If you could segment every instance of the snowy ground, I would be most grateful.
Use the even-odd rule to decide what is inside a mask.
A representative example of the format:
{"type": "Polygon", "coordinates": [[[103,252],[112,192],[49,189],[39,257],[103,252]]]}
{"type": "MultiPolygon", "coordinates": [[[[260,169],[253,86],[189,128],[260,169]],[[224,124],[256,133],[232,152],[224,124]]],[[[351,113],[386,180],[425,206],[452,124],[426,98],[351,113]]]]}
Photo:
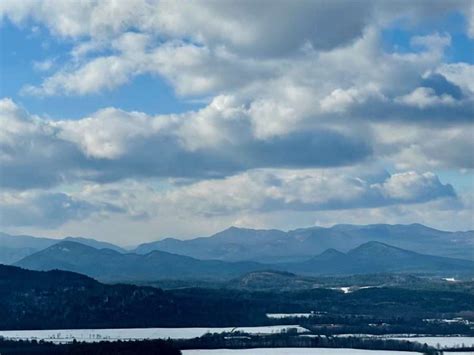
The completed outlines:
{"type": "Polygon", "coordinates": [[[259,349],[243,349],[233,350],[225,349],[203,350],[182,350],[183,355],[378,355],[376,354],[385,355],[403,355],[412,354],[412,353],[393,351],[380,351],[376,350],[372,351],[368,350],[346,349],[334,349],[312,348],[263,348],[259,349]]]}
{"type": "Polygon", "coordinates": [[[63,330],[42,330],[12,331],[0,331],[0,336],[10,339],[21,340],[19,339],[30,340],[46,340],[57,343],[61,343],[70,342],[74,339],[87,342],[95,342],[105,340],[129,340],[152,339],[188,339],[202,336],[207,333],[235,332],[239,331],[254,334],[268,334],[279,333],[291,329],[296,329],[298,333],[303,333],[308,331],[304,328],[297,325],[280,325],[276,326],[254,327],[222,328],[146,328],[124,329],[85,329],[63,330]]]}
{"type": "Polygon", "coordinates": [[[405,340],[413,342],[425,343],[430,346],[443,348],[450,347],[448,348],[455,347],[467,346],[469,347],[474,346],[474,337],[456,336],[418,336],[414,335],[410,336],[398,335],[390,334],[392,335],[381,335],[359,334],[340,334],[339,337],[348,337],[352,336],[363,337],[372,337],[388,339],[401,340],[405,340]]]}
{"type": "Polygon", "coordinates": [[[437,347],[439,343],[441,348],[446,347],[459,347],[463,345],[466,346],[474,346],[474,337],[457,337],[454,336],[450,337],[395,337],[391,339],[414,341],[419,342],[423,344],[425,343],[430,346],[437,347]]]}
{"type": "Polygon", "coordinates": [[[309,313],[266,313],[267,317],[273,319],[295,318],[308,318],[317,314],[309,313]]]}

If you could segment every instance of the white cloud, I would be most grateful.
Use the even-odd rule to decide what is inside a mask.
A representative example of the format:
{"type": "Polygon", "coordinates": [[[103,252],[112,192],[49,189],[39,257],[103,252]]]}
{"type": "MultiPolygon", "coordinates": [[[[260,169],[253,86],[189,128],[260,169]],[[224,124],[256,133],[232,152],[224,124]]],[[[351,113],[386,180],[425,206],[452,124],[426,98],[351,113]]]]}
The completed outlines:
{"type": "MultiPolygon", "coordinates": [[[[45,23],[57,35],[77,37],[77,43],[72,52],[72,61],[45,80],[40,86],[26,86],[23,92],[38,95],[89,94],[112,89],[124,84],[139,74],[161,75],[171,82],[179,95],[215,95],[244,90],[241,94],[248,98],[260,92],[274,91],[281,85],[309,91],[304,95],[322,99],[336,90],[361,90],[368,84],[384,93],[385,90],[395,91],[398,85],[413,86],[413,81],[440,62],[443,49],[449,44],[450,36],[436,34],[412,39],[413,45],[423,47],[422,54],[388,55],[381,51],[374,18],[375,14],[391,12],[368,0],[364,3],[303,1],[296,4],[283,1],[272,2],[272,6],[266,1],[256,3],[244,1],[236,4],[209,2],[129,1],[125,4],[109,1],[67,4],[74,10],[67,10],[53,0],[25,2],[20,4],[6,0],[0,12],[18,22],[24,22],[31,17],[36,21],[45,23]],[[332,29],[336,20],[339,25],[336,32],[332,29]]],[[[464,8],[459,4],[452,3],[451,8],[464,8]]]]}
{"type": "Polygon", "coordinates": [[[445,48],[451,44],[451,38],[449,34],[440,35],[436,33],[431,35],[423,36],[414,36],[410,41],[412,46],[416,46],[427,49],[433,52],[442,53],[445,48]]]}
{"type": "MultiPolygon", "coordinates": [[[[379,221],[385,212],[388,220],[411,221],[410,212],[425,222],[441,223],[413,206],[434,206],[433,216],[453,216],[453,223],[463,223],[467,211],[452,207],[455,191],[437,178],[436,169],[474,169],[474,128],[472,120],[474,113],[473,65],[465,63],[446,63],[445,52],[452,44],[450,34],[441,32],[412,38],[407,51],[386,50],[381,30],[395,26],[411,29],[452,11],[461,11],[470,22],[466,32],[471,35],[474,18],[470,1],[427,2],[423,1],[304,1],[293,3],[284,1],[190,2],[142,0],[118,1],[3,0],[0,4],[0,16],[20,25],[46,27],[52,35],[73,46],[63,66],[47,61],[32,64],[47,75],[39,85],[24,87],[24,93],[42,96],[69,95],[92,95],[117,88],[142,75],[159,76],[171,84],[178,96],[196,98],[209,97],[209,105],[195,112],[155,116],[140,112],[128,112],[110,107],[76,120],[55,120],[30,114],[9,99],[0,100],[0,186],[29,194],[23,205],[75,200],[78,212],[96,208],[124,226],[124,230],[93,218],[98,212],[78,213],[99,230],[121,234],[135,229],[140,218],[150,218],[150,228],[171,232],[176,224],[182,233],[213,230],[235,223],[263,226],[297,223],[281,217],[283,210],[302,225],[318,219],[323,223],[346,221],[379,221]],[[387,165],[394,173],[375,177],[348,170],[348,166],[362,166],[370,158],[380,165],[387,165]],[[56,193],[72,184],[81,192],[46,197],[32,188],[49,188],[48,193],[56,193]],[[116,200],[121,213],[113,213],[103,206],[107,198],[116,200]],[[170,186],[162,181],[183,177],[188,185],[170,186]],[[147,186],[152,182],[166,185],[161,192],[147,186]]],[[[81,231],[80,223],[71,215],[63,220],[65,230],[81,231]]],[[[39,213],[33,220],[49,219],[39,213]]]]}
{"type": "Polygon", "coordinates": [[[471,1],[470,7],[467,11],[468,23],[468,32],[470,37],[473,38],[474,38],[474,5],[471,1]]]}
{"type": "Polygon", "coordinates": [[[8,99],[0,101],[0,117],[7,128],[0,137],[5,143],[2,147],[2,171],[0,182],[5,187],[25,188],[81,180],[110,181],[133,177],[178,177],[201,178],[208,176],[224,176],[248,169],[262,167],[292,167],[339,166],[362,160],[371,154],[371,147],[364,141],[364,137],[319,127],[261,139],[256,135],[246,108],[230,97],[218,96],[207,107],[199,111],[177,115],[165,115],[151,116],[137,112],[127,112],[111,108],[101,110],[90,116],[76,120],[55,121],[31,116],[8,99]],[[35,168],[36,176],[29,174],[31,168],[35,168]]]}
{"type": "Polygon", "coordinates": [[[112,108],[108,108],[95,113],[93,117],[89,117],[76,121],[67,121],[51,122],[50,124],[59,128],[58,137],[78,144],[87,156],[111,159],[117,158],[125,154],[128,151],[130,143],[136,140],[144,139],[157,133],[167,125],[166,117],[154,119],[142,113],[134,112],[129,113],[112,108]]]}
{"type": "Polygon", "coordinates": [[[93,204],[64,193],[58,193],[31,191],[13,194],[8,192],[4,192],[0,194],[0,227],[5,228],[14,226],[18,227],[33,226],[42,228],[47,227],[58,227],[69,221],[74,220],[82,221],[94,215],[106,215],[109,213],[119,213],[123,212],[121,209],[107,202],[102,202],[98,204],[93,204]]]}
{"type": "Polygon", "coordinates": [[[390,199],[394,199],[396,201],[418,201],[429,200],[441,196],[454,196],[454,190],[446,186],[443,186],[436,175],[430,172],[421,174],[411,171],[409,172],[395,174],[379,185],[382,195],[390,199]]]}
{"type": "MultiPolygon", "coordinates": [[[[286,170],[263,169],[250,171],[219,180],[208,180],[183,184],[172,180],[150,181],[138,181],[131,179],[105,184],[91,183],[71,185],[68,193],[59,192],[55,189],[47,193],[35,191],[16,193],[3,192],[0,196],[0,210],[5,218],[0,224],[9,231],[36,229],[50,235],[60,235],[57,228],[67,234],[90,235],[90,231],[116,242],[122,240],[132,244],[130,233],[139,240],[154,239],[165,234],[188,237],[209,234],[232,225],[267,228],[287,228],[311,225],[316,222],[324,224],[347,222],[367,223],[384,221],[383,216],[387,212],[387,221],[397,221],[395,216],[403,214],[403,220],[413,222],[407,211],[417,211],[417,217],[428,208],[433,209],[433,215],[453,215],[457,224],[461,215],[466,215],[465,208],[470,208],[468,202],[458,198],[450,186],[441,183],[435,174],[408,172],[391,175],[367,165],[352,168],[332,169],[286,170]]],[[[422,222],[433,224],[428,215],[423,215],[422,222]]]]}
{"type": "Polygon", "coordinates": [[[446,94],[438,96],[433,89],[424,87],[419,87],[409,94],[400,97],[396,99],[398,102],[417,107],[422,109],[426,107],[438,105],[451,105],[456,103],[455,99],[451,96],[446,94]]]}
{"type": "Polygon", "coordinates": [[[468,92],[474,95],[474,65],[466,63],[451,63],[449,64],[442,64],[437,68],[437,72],[445,76],[447,79],[463,88],[468,92]]]}
{"type": "Polygon", "coordinates": [[[440,168],[473,168],[473,159],[466,151],[472,150],[473,125],[468,123],[451,126],[449,121],[434,127],[424,127],[417,122],[399,122],[372,123],[356,118],[306,116],[289,104],[285,113],[283,104],[256,101],[250,106],[234,96],[218,96],[206,107],[198,111],[177,115],[162,115],[152,116],[138,112],[128,112],[112,108],[103,109],[83,119],[55,121],[30,115],[7,98],[0,102],[0,119],[4,128],[0,134],[2,171],[0,182],[5,186],[21,188],[55,184],[90,179],[97,181],[111,181],[134,177],[179,177],[200,178],[211,176],[228,176],[247,169],[262,168],[304,168],[349,165],[357,163],[371,156],[392,162],[397,169],[440,168]],[[28,172],[33,166],[37,174],[34,178],[28,172]]]}
{"type": "Polygon", "coordinates": [[[59,0],[47,0],[43,1],[27,0],[22,1],[6,0],[0,4],[0,15],[7,17],[16,23],[23,23],[31,19],[35,22],[46,25],[52,33],[62,37],[80,38],[84,36],[97,37],[103,37],[115,35],[135,26],[139,27],[147,25],[147,19],[153,9],[153,1],[139,0],[116,1],[112,0],[100,1],[95,0],[66,2],[59,0]]]}
{"type": "Polygon", "coordinates": [[[37,61],[33,62],[33,66],[35,70],[39,71],[44,72],[51,70],[54,65],[54,60],[52,59],[48,59],[41,61],[37,61]]]}
{"type": "Polygon", "coordinates": [[[391,175],[366,176],[354,175],[354,171],[333,169],[335,170],[272,171],[264,170],[252,171],[220,180],[208,180],[177,188],[166,193],[162,203],[171,208],[187,210],[195,214],[208,215],[225,215],[240,211],[255,212],[285,210],[331,210],[376,207],[397,204],[424,202],[439,198],[456,198],[454,190],[451,186],[442,184],[436,175],[429,173],[420,174],[413,171],[391,175]]]}
{"type": "Polygon", "coordinates": [[[419,126],[409,123],[403,124],[399,122],[391,123],[374,124],[374,138],[376,142],[376,155],[391,162],[399,170],[414,169],[474,169],[474,156],[466,153],[474,151],[474,126],[470,123],[456,125],[449,127],[433,125],[419,126]]]}

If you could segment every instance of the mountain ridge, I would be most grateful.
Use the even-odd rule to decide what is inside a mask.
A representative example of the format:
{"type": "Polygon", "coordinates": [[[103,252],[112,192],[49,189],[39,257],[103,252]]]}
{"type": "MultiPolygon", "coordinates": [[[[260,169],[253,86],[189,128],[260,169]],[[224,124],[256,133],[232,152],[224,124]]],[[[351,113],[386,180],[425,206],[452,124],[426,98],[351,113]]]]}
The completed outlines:
{"type": "Polygon", "coordinates": [[[457,232],[441,231],[421,224],[397,225],[382,224],[362,225],[339,224],[328,228],[322,227],[299,228],[286,232],[273,229],[254,229],[231,227],[208,237],[202,237],[185,240],[170,238],[138,245],[133,251],[139,253],[148,252],[154,249],[195,257],[201,259],[216,259],[228,261],[236,261],[249,260],[263,262],[276,262],[279,258],[281,262],[294,261],[302,261],[331,248],[346,252],[366,242],[373,241],[383,242],[401,248],[439,256],[468,259],[474,261],[474,231],[457,232]]]}
{"type": "Polygon", "coordinates": [[[67,237],[63,239],[39,238],[28,236],[16,236],[0,233],[0,263],[12,264],[29,255],[65,240],[74,241],[97,248],[108,248],[123,253],[133,252],[143,255],[155,250],[206,260],[239,261],[250,261],[268,263],[283,263],[305,261],[329,249],[335,249],[346,252],[368,241],[379,241],[401,248],[426,254],[470,260],[474,260],[474,231],[456,232],[442,231],[416,223],[407,225],[398,224],[394,225],[384,224],[360,225],[340,224],[329,227],[319,227],[299,228],[286,232],[276,229],[260,229],[240,228],[233,226],[207,237],[201,237],[185,240],[170,237],[160,240],[145,243],[126,249],[111,243],[84,237],[67,237]]]}
{"type": "Polygon", "coordinates": [[[338,252],[337,250],[329,253],[325,252],[304,262],[292,264],[285,264],[284,267],[287,271],[303,275],[315,275],[309,270],[316,269],[321,273],[327,275],[350,274],[367,274],[372,272],[381,273],[427,273],[448,274],[452,273],[469,274],[474,274],[474,262],[467,260],[436,256],[418,253],[413,251],[403,249],[390,245],[376,241],[370,241],[359,246],[345,253],[338,252]]]}
{"type": "Polygon", "coordinates": [[[55,269],[60,269],[84,274],[100,280],[109,282],[126,281],[140,281],[166,278],[175,279],[201,278],[206,279],[215,279],[233,277],[245,272],[264,268],[260,264],[248,262],[237,262],[233,263],[214,260],[200,260],[190,257],[155,250],[144,255],[132,253],[120,253],[111,249],[98,249],[75,242],[69,241],[64,241],[26,257],[13,265],[29,269],[45,271],[55,269]]]}
{"type": "Polygon", "coordinates": [[[13,265],[39,271],[58,269],[81,273],[105,282],[139,282],[159,280],[227,280],[255,271],[288,272],[303,275],[318,275],[359,274],[379,272],[404,272],[441,274],[450,276],[454,275],[474,273],[474,262],[465,260],[426,255],[398,248],[379,242],[368,242],[346,253],[331,249],[302,262],[267,264],[252,262],[230,262],[218,260],[201,260],[186,256],[155,250],[143,255],[134,253],[122,253],[109,249],[98,249],[71,241],[64,241],[26,257],[13,265]]]}
{"type": "Polygon", "coordinates": [[[114,244],[90,238],[68,236],[60,239],[41,237],[37,237],[26,235],[12,235],[0,232],[0,263],[8,264],[12,264],[22,259],[27,256],[47,248],[63,241],[74,241],[79,243],[97,248],[106,248],[115,250],[121,252],[126,252],[126,250],[114,244]]]}

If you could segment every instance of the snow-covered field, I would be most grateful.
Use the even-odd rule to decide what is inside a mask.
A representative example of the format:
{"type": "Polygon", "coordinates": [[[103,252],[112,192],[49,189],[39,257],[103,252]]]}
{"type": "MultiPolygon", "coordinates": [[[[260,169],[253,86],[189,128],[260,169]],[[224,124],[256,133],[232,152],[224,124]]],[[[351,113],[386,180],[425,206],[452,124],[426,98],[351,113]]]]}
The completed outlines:
{"type": "Polygon", "coordinates": [[[341,334],[335,336],[344,337],[356,336],[358,337],[373,338],[371,337],[390,339],[401,340],[405,340],[413,342],[425,343],[430,346],[444,348],[459,347],[463,346],[474,347],[474,337],[454,336],[420,336],[412,335],[414,336],[393,335],[395,334],[387,335],[383,335],[357,334],[341,334]]]}
{"type": "Polygon", "coordinates": [[[203,350],[182,350],[183,355],[375,355],[379,354],[384,355],[406,355],[411,353],[395,351],[380,351],[376,350],[372,351],[368,350],[346,349],[334,349],[312,348],[262,348],[258,349],[241,349],[235,350],[225,349],[203,350]]]}
{"type": "Polygon", "coordinates": [[[317,315],[313,313],[268,313],[266,314],[268,318],[276,319],[293,318],[308,318],[312,316],[317,315]]]}
{"type": "Polygon", "coordinates": [[[449,337],[394,337],[391,339],[414,341],[419,342],[423,344],[425,343],[431,346],[437,347],[439,343],[441,348],[446,347],[459,347],[463,345],[466,346],[474,346],[474,337],[460,337],[453,336],[449,337]]]}
{"type": "MultiPolygon", "coordinates": [[[[208,333],[237,332],[244,332],[252,334],[272,334],[293,329],[302,334],[309,332],[304,328],[297,325],[279,325],[277,326],[225,328],[141,328],[119,329],[84,329],[62,330],[52,330],[0,331],[0,337],[17,340],[45,340],[57,343],[66,343],[75,340],[88,342],[123,340],[158,339],[188,339],[202,336],[208,333]]],[[[449,347],[474,346],[474,337],[421,337],[395,336],[383,336],[392,339],[414,341],[427,344],[431,346],[444,348],[449,347]]],[[[290,350],[281,348],[282,349],[272,349],[271,354],[281,355],[286,354],[313,354],[317,355],[324,354],[349,354],[353,355],[360,354],[372,354],[375,352],[347,349],[307,349],[301,348],[295,349],[291,349],[292,352],[283,352],[290,350]]],[[[248,350],[224,350],[221,353],[209,351],[209,354],[235,354],[241,355],[252,354],[267,354],[268,349],[252,349],[253,352],[245,352],[248,350]]],[[[195,354],[206,355],[208,350],[201,350],[195,354]]],[[[188,355],[196,353],[190,351],[183,353],[188,355]]],[[[395,354],[398,352],[386,352],[389,354],[395,354]]],[[[356,336],[366,337],[371,335],[361,335],[356,336]]],[[[349,333],[340,336],[351,336],[349,333]]]]}
{"type": "Polygon", "coordinates": [[[37,340],[47,340],[52,342],[61,343],[70,342],[74,340],[89,342],[95,342],[105,340],[129,340],[152,339],[188,339],[202,336],[207,333],[235,332],[239,331],[254,334],[271,334],[294,329],[299,333],[304,333],[308,331],[304,328],[297,325],[280,325],[276,326],[254,327],[222,328],[151,328],[107,329],[84,329],[62,330],[48,330],[0,331],[0,337],[18,340],[22,339],[37,340]]]}

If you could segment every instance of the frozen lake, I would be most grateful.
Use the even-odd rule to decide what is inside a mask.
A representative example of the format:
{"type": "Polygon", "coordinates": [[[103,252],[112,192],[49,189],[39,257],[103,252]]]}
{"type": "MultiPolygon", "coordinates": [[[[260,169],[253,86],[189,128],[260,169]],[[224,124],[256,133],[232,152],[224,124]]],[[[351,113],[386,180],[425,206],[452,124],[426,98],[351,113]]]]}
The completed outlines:
{"type": "Polygon", "coordinates": [[[74,340],[88,342],[95,342],[105,340],[130,340],[153,339],[189,339],[202,336],[207,333],[212,333],[235,332],[239,331],[254,334],[272,334],[294,329],[299,333],[304,333],[308,331],[304,328],[297,325],[277,325],[279,326],[223,328],[139,328],[117,329],[83,329],[61,330],[24,330],[0,331],[0,336],[10,339],[19,340],[34,340],[45,340],[57,343],[61,343],[70,342],[74,340]]]}
{"type": "Polygon", "coordinates": [[[416,353],[411,353],[395,351],[382,351],[376,350],[372,351],[368,350],[348,349],[334,349],[312,348],[262,348],[258,349],[240,349],[236,350],[224,349],[202,350],[182,350],[183,355],[375,355],[379,354],[384,355],[401,355],[414,354],[416,353]]]}

